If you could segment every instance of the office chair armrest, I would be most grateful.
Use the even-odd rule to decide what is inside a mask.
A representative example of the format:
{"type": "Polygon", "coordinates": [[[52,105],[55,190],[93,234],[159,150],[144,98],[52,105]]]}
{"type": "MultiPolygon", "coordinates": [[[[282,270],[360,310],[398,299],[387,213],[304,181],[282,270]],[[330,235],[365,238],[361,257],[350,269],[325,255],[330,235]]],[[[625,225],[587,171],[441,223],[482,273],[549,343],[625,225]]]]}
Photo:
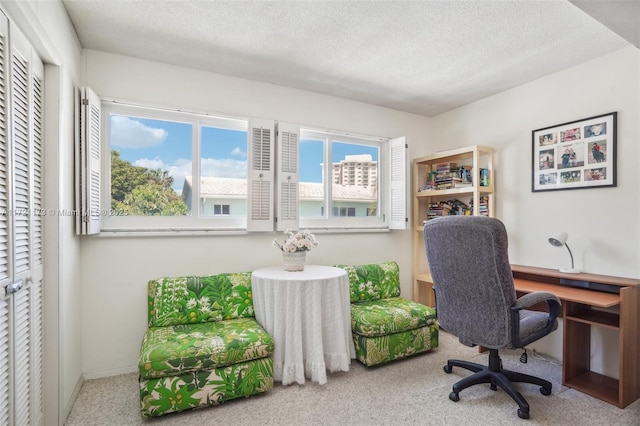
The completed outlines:
{"type": "Polygon", "coordinates": [[[559,298],[554,294],[546,292],[531,292],[517,299],[516,304],[511,308],[513,312],[516,312],[542,302],[546,302],[549,310],[549,323],[553,323],[560,314],[561,303],[559,298]]]}
{"type": "Polygon", "coordinates": [[[549,333],[556,328],[556,319],[560,313],[561,304],[559,298],[552,293],[542,292],[532,292],[517,299],[516,304],[511,307],[512,323],[512,343],[514,347],[521,348],[549,333]],[[546,302],[548,307],[548,318],[546,326],[534,333],[529,333],[525,338],[521,340],[520,331],[520,311],[542,302],[546,302]]]}

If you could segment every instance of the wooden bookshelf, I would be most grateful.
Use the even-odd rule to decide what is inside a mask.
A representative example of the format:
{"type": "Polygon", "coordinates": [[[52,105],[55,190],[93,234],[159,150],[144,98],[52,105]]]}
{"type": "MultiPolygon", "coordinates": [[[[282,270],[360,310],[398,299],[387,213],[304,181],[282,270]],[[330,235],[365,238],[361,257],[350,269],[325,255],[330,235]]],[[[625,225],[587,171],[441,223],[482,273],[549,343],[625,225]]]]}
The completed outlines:
{"type": "Polygon", "coordinates": [[[432,288],[433,284],[426,256],[423,234],[424,226],[424,221],[430,219],[430,207],[431,203],[448,202],[455,199],[469,206],[468,214],[494,216],[494,185],[493,148],[475,145],[443,151],[423,157],[415,158],[413,162],[413,227],[415,231],[413,237],[414,252],[413,273],[414,283],[413,300],[431,306],[435,306],[435,299],[432,288]],[[472,181],[459,188],[454,182],[448,189],[436,189],[429,184],[430,180],[429,176],[437,171],[441,164],[448,164],[457,168],[464,167],[469,171],[472,181]],[[481,173],[484,169],[486,177],[481,173]]]}

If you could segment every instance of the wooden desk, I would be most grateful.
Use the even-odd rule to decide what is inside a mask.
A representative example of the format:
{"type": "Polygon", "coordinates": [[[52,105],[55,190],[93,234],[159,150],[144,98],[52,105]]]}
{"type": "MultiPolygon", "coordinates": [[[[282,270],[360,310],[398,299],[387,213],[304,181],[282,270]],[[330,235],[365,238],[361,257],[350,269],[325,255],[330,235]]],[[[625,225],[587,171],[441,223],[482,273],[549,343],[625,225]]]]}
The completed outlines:
{"type": "Polygon", "coordinates": [[[563,336],[563,384],[622,408],[626,407],[640,397],[640,338],[638,334],[640,323],[640,280],[634,279],[584,273],[578,274],[565,274],[556,270],[517,265],[511,265],[514,277],[516,291],[520,295],[536,291],[546,291],[557,295],[562,300],[563,336]],[[617,331],[619,339],[619,380],[592,371],[590,366],[591,342],[591,326],[605,328],[617,331]],[[564,279],[575,280],[609,285],[620,293],[609,293],[583,288],[568,287],[560,282],[564,279]]]}

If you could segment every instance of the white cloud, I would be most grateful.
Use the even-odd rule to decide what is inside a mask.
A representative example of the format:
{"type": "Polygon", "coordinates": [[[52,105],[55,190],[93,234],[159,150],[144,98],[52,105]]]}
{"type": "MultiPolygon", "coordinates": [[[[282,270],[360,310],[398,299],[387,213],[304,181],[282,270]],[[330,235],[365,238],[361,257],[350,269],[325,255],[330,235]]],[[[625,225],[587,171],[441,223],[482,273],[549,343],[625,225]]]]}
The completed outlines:
{"type": "Polygon", "coordinates": [[[206,177],[218,177],[241,178],[247,178],[247,162],[241,160],[225,159],[203,158],[201,161],[201,176],[206,177]]]}
{"type": "Polygon", "coordinates": [[[136,120],[123,116],[111,116],[111,135],[110,145],[126,148],[145,148],[163,144],[168,136],[166,129],[149,127],[136,120]]]}
{"type": "Polygon", "coordinates": [[[237,156],[242,158],[246,158],[247,157],[247,153],[242,151],[239,147],[237,147],[231,151],[231,155],[237,156]]]}
{"type": "Polygon", "coordinates": [[[152,159],[142,158],[134,161],[133,165],[147,168],[152,170],[159,169],[165,170],[168,166],[159,158],[152,159]]]}

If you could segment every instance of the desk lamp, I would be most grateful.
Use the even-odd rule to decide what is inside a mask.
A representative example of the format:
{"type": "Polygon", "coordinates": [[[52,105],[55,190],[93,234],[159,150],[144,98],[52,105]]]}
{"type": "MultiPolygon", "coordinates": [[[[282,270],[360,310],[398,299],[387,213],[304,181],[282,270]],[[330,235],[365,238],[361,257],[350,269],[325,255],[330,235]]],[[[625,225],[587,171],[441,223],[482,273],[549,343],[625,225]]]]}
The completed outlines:
{"type": "Polygon", "coordinates": [[[562,232],[554,237],[550,237],[548,240],[551,245],[555,247],[560,247],[565,246],[569,252],[571,259],[571,268],[565,268],[559,269],[560,272],[567,273],[578,273],[582,272],[574,267],[574,261],[572,253],[569,247],[566,242],[568,238],[567,232],[562,232]]]}

